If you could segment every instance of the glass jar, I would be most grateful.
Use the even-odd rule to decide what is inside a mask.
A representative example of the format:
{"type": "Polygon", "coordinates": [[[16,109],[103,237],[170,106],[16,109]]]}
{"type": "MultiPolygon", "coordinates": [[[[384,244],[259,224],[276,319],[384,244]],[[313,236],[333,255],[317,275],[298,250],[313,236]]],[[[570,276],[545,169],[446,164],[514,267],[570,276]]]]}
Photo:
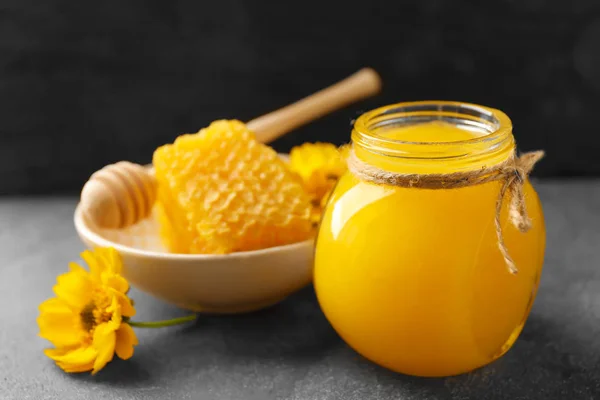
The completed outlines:
{"type": "MultiPolygon", "coordinates": [[[[339,181],[324,212],[316,242],[314,282],[319,303],[328,320],[343,339],[355,350],[371,361],[398,372],[418,376],[448,376],[464,373],[489,363],[504,354],[513,344],[523,328],[536,294],[542,268],[545,246],[545,230],[541,204],[529,180],[524,183],[525,204],[533,227],[523,234],[509,222],[507,197],[503,202],[500,219],[505,244],[518,269],[518,274],[511,274],[499,249],[495,224],[496,202],[503,183],[496,181],[461,188],[437,189],[408,188],[370,183],[347,172],[339,181]]],[[[428,174],[473,171],[503,162],[514,154],[515,148],[511,121],[503,112],[478,105],[453,102],[428,101],[396,104],[370,111],[356,120],[352,134],[352,147],[356,157],[362,162],[388,172],[428,174]]]]}

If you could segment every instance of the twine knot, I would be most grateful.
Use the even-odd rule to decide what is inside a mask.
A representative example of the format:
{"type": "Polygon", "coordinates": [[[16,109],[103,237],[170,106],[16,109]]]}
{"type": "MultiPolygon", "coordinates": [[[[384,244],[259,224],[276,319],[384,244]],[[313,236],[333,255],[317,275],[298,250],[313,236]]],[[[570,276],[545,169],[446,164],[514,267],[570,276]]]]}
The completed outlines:
{"type": "Polygon", "coordinates": [[[532,228],[532,222],[527,212],[523,186],[535,165],[544,155],[543,151],[526,152],[519,157],[514,154],[502,163],[472,171],[456,172],[444,174],[405,174],[386,171],[361,161],[352,150],[348,157],[348,170],[360,179],[374,183],[409,188],[436,189],[448,189],[472,186],[494,181],[500,181],[504,182],[497,198],[495,212],[495,227],[500,251],[510,272],[514,275],[519,271],[509,253],[504,241],[500,218],[503,201],[508,192],[509,200],[509,220],[523,234],[532,228]]]}

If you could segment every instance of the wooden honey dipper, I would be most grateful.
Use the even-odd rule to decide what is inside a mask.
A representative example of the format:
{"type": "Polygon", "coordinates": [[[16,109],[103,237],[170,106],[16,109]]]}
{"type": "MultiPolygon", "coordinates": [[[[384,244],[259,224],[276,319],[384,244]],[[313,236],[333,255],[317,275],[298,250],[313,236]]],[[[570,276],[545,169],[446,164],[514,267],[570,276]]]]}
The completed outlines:
{"type": "MultiPolygon", "coordinates": [[[[84,218],[95,226],[107,229],[117,229],[127,227],[147,217],[151,211],[156,198],[156,182],[152,169],[141,165],[125,161],[121,161],[104,167],[91,176],[81,191],[80,205],[84,218]]],[[[375,71],[369,68],[364,68],[347,78],[333,85],[294,103],[255,119],[247,123],[248,129],[254,132],[258,141],[268,143],[296,128],[352,103],[377,94],[381,88],[381,79],[375,71]]]]}

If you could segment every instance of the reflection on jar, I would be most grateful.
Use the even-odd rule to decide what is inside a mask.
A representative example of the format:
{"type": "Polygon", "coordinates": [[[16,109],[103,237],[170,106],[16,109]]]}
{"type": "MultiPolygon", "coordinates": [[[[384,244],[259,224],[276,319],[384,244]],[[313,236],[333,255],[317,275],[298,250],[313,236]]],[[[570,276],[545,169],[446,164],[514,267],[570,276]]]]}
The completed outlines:
{"type": "MultiPolygon", "coordinates": [[[[455,189],[436,190],[373,184],[348,173],[340,179],[324,214],[316,243],[315,286],[320,305],[331,324],[350,346],[367,358],[383,366],[402,373],[421,376],[449,376],[466,372],[484,365],[499,357],[511,347],[522,329],[536,294],[544,257],[545,231],[542,210],[538,197],[530,183],[525,181],[524,190],[527,210],[534,226],[526,233],[521,233],[510,222],[505,198],[500,219],[506,246],[520,271],[515,275],[510,273],[500,252],[494,222],[496,201],[503,182],[496,181],[455,189]]],[[[404,173],[446,173],[475,170],[500,163],[513,155],[515,145],[510,121],[504,113],[484,107],[452,102],[418,102],[394,105],[371,111],[357,119],[352,135],[354,152],[359,160],[386,171],[404,173]]]]}

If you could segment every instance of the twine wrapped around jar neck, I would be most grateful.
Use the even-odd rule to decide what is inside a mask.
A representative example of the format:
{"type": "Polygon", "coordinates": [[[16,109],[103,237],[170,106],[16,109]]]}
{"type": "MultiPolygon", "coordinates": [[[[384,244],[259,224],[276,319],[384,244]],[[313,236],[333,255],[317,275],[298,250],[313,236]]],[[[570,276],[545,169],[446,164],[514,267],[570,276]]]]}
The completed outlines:
{"type": "Polygon", "coordinates": [[[495,206],[495,228],[497,236],[499,249],[510,273],[516,274],[518,269],[505,244],[500,219],[502,204],[507,192],[509,197],[509,218],[513,225],[521,232],[525,233],[531,228],[532,224],[527,212],[523,186],[529,174],[535,165],[544,155],[543,151],[526,152],[519,157],[514,153],[506,160],[498,164],[475,170],[449,173],[421,174],[405,174],[386,171],[364,162],[357,157],[352,149],[348,157],[348,168],[351,173],[360,179],[372,183],[409,188],[434,189],[451,189],[477,185],[495,181],[503,181],[495,206]]]}

